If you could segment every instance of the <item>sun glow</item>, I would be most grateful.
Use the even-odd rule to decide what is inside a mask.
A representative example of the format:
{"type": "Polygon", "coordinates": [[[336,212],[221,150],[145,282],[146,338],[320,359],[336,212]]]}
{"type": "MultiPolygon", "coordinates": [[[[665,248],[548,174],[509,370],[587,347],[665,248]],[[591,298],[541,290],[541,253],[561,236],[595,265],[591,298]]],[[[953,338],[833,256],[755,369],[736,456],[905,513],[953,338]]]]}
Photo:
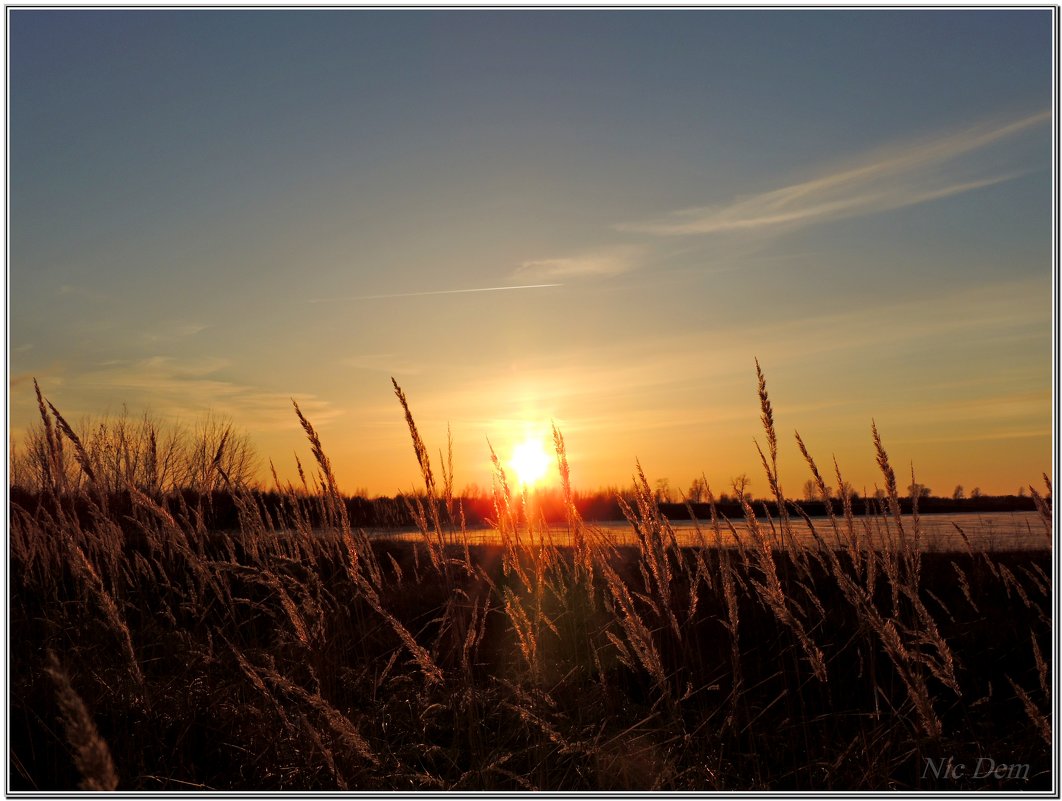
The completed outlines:
{"type": "Polygon", "coordinates": [[[529,436],[525,440],[515,446],[510,463],[521,486],[530,487],[540,482],[547,472],[551,460],[541,437],[529,436]]]}

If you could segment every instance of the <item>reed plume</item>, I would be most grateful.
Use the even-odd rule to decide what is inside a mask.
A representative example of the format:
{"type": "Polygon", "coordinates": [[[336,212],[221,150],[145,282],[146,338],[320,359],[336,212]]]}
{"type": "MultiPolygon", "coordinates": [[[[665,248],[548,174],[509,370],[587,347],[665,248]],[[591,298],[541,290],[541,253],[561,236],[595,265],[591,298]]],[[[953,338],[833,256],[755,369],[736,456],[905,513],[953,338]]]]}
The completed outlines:
{"type": "Polygon", "coordinates": [[[100,735],[94,722],[80,695],[74,690],[69,677],[53,651],[48,651],[45,671],[52,680],[55,687],[60,716],[67,741],[72,751],[75,764],[81,776],[80,786],[82,790],[111,792],[117,788],[119,781],[109,747],[100,735]]]}

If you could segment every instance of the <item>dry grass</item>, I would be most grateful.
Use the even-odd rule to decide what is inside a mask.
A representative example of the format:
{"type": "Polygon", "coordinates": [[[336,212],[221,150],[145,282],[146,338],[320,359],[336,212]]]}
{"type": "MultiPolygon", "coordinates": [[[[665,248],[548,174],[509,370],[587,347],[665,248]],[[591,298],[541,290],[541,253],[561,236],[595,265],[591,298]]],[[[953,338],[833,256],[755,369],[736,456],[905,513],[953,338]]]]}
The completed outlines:
{"type": "Polygon", "coordinates": [[[81,776],[80,789],[91,790],[114,791],[118,785],[118,779],[108,746],[100,736],[90,714],[81,698],[73,688],[66,672],[60,664],[54,652],[48,651],[45,671],[55,683],[56,697],[65,736],[70,747],[73,760],[81,776]]]}
{"type": "MultiPolygon", "coordinates": [[[[840,512],[815,520],[782,492],[774,409],[758,362],[757,390],[767,447],[759,452],[773,499],[760,510],[741,500],[748,539],[719,510],[705,480],[711,520],[694,523],[698,545],[683,548],[638,464],[632,491],[620,499],[637,546],[616,547],[577,511],[562,433],[553,429],[569,546],[559,547],[526,495],[515,495],[496,453],[493,498],[497,545],[472,545],[453,489],[452,445],[439,452],[440,486],[404,391],[394,384],[424,481],[424,494],[404,499],[421,533],[417,542],[372,539],[352,524],[319,434],[295,404],[317,471],[310,477],[299,460],[300,487],[273,482],[282,502],[269,506],[243,479],[240,440],[222,427],[184,451],[151,426],[90,438],[79,432],[36,390],[43,422],[20,471],[36,477],[36,491],[11,514],[11,774],[15,789],[465,790],[1040,789],[1050,787],[1050,551],[986,553],[969,545],[959,553],[922,553],[919,517],[901,518],[896,477],[875,424],[870,431],[884,485],[883,502],[857,515],[847,497],[840,512]],[[175,452],[193,452],[195,486],[217,488],[238,510],[239,529],[213,532],[205,523],[212,496],[166,489],[175,452]],[[967,776],[956,781],[924,773],[925,759],[984,757],[1032,766],[1027,779],[967,776]],[[795,537],[793,520],[802,520],[813,537],[795,537]]],[[[828,496],[825,479],[800,435],[796,441],[820,496],[828,496]]],[[[1051,485],[1033,495],[1051,540],[1051,485]]]]}

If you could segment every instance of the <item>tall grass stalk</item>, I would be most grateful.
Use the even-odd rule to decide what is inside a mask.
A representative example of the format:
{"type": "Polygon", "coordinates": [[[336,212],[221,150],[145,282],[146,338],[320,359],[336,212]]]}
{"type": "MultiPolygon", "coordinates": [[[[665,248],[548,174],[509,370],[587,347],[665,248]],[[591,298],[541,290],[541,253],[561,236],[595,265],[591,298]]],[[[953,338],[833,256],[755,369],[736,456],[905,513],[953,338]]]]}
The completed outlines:
{"type": "Polygon", "coordinates": [[[117,788],[119,780],[108,745],[101,737],[91,716],[82,699],[74,689],[68,675],[54,652],[48,651],[45,671],[54,682],[61,719],[67,742],[72,750],[74,762],[81,776],[80,788],[84,790],[112,792],[117,788]]]}

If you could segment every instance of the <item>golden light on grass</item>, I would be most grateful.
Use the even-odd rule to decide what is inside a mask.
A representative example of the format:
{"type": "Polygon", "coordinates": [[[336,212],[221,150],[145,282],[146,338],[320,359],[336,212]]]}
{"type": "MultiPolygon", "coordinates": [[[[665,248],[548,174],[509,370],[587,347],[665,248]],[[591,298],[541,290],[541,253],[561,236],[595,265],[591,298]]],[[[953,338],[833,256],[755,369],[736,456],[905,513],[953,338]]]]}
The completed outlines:
{"type": "Polygon", "coordinates": [[[546,475],[551,463],[551,456],[546,448],[543,438],[536,434],[528,434],[526,438],[514,447],[510,463],[520,485],[529,488],[538,484],[546,475]]]}
{"type": "MultiPolygon", "coordinates": [[[[767,499],[718,501],[712,493],[686,510],[704,518],[674,525],[640,464],[612,501],[572,490],[564,436],[537,414],[498,420],[500,451],[489,448],[496,479],[490,496],[455,496],[449,440],[434,467],[404,391],[394,384],[424,483],[370,535],[359,521],[376,512],[342,495],[318,432],[296,402],[292,406],[316,464],[315,480],[265,491],[240,480],[227,429],[175,446],[167,475],[157,429],[90,426],[80,435],[35,386],[42,421],[11,491],[12,629],[31,644],[12,672],[11,705],[27,736],[8,755],[20,785],[146,790],[240,784],[253,754],[255,789],[307,787],[598,791],[655,788],[701,791],[789,782],[862,792],[916,778],[922,790],[954,785],[943,758],[913,758],[927,741],[1009,756],[968,786],[1044,788],[1052,741],[1050,693],[1052,478],[1044,474],[1044,496],[1030,486],[1042,542],[1017,551],[1018,526],[976,546],[956,523],[963,546],[926,547],[931,505],[915,515],[873,422],[869,429],[884,490],[863,503],[800,501],[783,496],[775,459],[778,439],[765,375],[757,368],[767,499]],[[177,727],[214,748],[212,760],[196,760],[164,737],[136,735],[150,727],[177,727]],[[1007,623],[987,637],[967,636],[985,625],[985,608],[1007,623]],[[47,632],[65,630],[76,644],[58,654],[47,632]],[[457,736],[453,759],[425,760],[425,756],[457,736]],[[600,516],[615,509],[627,519],[619,528],[600,516]],[[970,735],[953,733],[955,719],[971,721],[970,735]],[[50,694],[36,687],[42,674],[53,680],[50,694]],[[856,743],[840,760],[836,742],[856,743]],[[222,747],[235,734],[248,748],[222,747]],[[210,720],[195,712],[213,703],[210,720]],[[122,526],[137,522],[135,540],[122,526]],[[537,491],[552,480],[559,492],[537,491]]],[[[826,478],[799,434],[795,440],[820,497],[830,496],[826,478]]],[[[847,484],[835,463],[835,487],[847,484]]]]}

